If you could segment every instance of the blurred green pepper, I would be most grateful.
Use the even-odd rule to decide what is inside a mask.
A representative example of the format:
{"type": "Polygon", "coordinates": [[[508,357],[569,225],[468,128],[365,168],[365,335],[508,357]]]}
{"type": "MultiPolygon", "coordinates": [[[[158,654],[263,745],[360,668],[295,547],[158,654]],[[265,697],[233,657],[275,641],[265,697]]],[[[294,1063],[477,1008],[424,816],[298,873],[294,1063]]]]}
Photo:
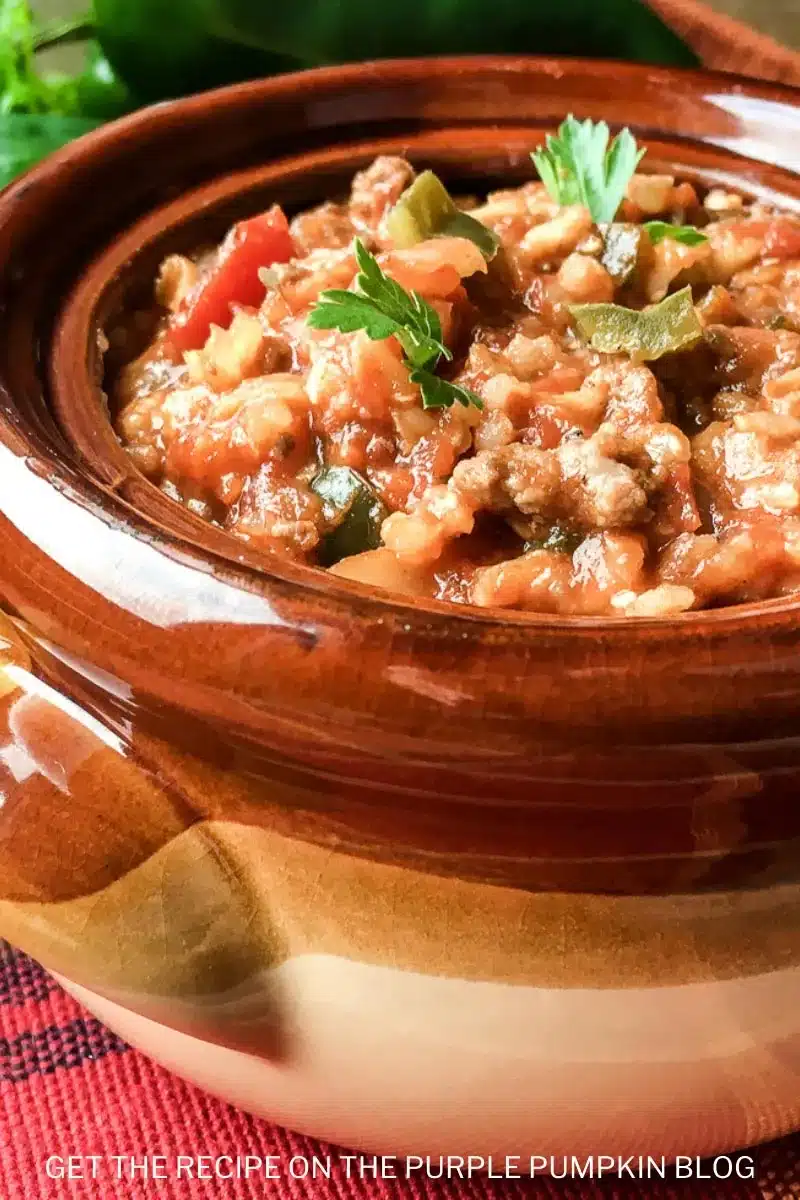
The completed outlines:
{"type": "Polygon", "coordinates": [[[697,65],[697,57],[642,0],[495,0],[488,6],[485,0],[397,0],[393,3],[375,5],[374,0],[287,0],[282,5],[253,0],[95,0],[95,25],[101,45],[121,77],[142,97],[155,99],[302,66],[385,57],[469,53],[562,54],[604,57],[679,66],[697,65]]]}
{"type": "Polygon", "coordinates": [[[129,89],[115,73],[108,60],[98,45],[92,41],[87,48],[85,64],[83,70],[74,80],[76,95],[76,110],[86,116],[103,120],[112,119],[128,111],[135,106],[135,101],[129,89]]]}
{"type": "Polygon", "coordinates": [[[265,38],[255,35],[252,25],[268,27],[276,6],[253,0],[232,4],[222,0],[94,0],[94,32],[117,75],[145,102],[176,97],[241,80],[298,69],[307,64],[276,52],[265,38]]]}

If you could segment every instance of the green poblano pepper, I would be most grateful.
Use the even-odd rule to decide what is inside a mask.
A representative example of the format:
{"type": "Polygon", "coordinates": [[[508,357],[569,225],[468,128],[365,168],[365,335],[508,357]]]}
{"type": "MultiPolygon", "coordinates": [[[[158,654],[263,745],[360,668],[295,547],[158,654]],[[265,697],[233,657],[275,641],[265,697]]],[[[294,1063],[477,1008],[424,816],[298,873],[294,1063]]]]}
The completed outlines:
{"type": "Polygon", "coordinates": [[[94,30],[98,41],[117,72],[143,102],[172,98],[233,82],[295,70],[312,64],[276,52],[263,35],[280,6],[249,0],[94,0],[94,30]]]}
{"type": "Polygon", "coordinates": [[[375,4],[373,0],[290,0],[282,5],[256,0],[94,0],[97,35],[111,62],[138,95],[155,99],[297,67],[384,57],[474,53],[561,54],[606,57],[667,65],[692,66],[698,61],[692,50],[641,0],[495,0],[488,8],[484,0],[405,0],[391,4],[375,4]]]}

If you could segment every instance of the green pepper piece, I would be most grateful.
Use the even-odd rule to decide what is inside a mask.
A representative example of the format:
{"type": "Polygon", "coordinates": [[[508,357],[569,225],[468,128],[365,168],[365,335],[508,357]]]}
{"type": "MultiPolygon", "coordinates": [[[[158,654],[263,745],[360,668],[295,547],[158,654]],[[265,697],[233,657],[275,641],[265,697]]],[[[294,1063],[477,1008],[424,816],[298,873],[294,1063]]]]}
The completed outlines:
{"type": "Polygon", "coordinates": [[[587,534],[570,530],[555,524],[544,538],[528,540],[524,543],[523,552],[528,553],[540,550],[546,550],[572,554],[584,541],[587,534]]]}
{"type": "Polygon", "coordinates": [[[119,116],[135,107],[135,100],[125,85],[115,74],[110,64],[98,45],[93,42],[88,45],[84,68],[74,81],[77,111],[85,116],[106,120],[119,116]]]}
{"type": "Polygon", "coordinates": [[[494,232],[466,212],[459,210],[446,188],[433,171],[427,170],[419,175],[399,199],[388,215],[386,223],[387,230],[397,249],[406,249],[435,236],[466,237],[475,244],[487,260],[491,260],[497,252],[499,240],[494,232]]]}
{"type": "Polygon", "coordinates": [[[689,348],[702,339],[703,330],[693,304],[691,287],[687,286],[656,304],[642,310],[632,310],[619,305],[602,303],[573,305],[569,309],[579,333],[594,349],[603,353],[627,353],[637,361],[650,361],[689,348]]]}
{"type": "Polygon", "coordinates": [[[310,486],[323,502],[323,518],[332,526],[321,541],[318,550],[319,565],[328,567],[347,557],[380,547],[380,531],[383,520],[388,516],[388,511],[370,484],[356,471],[347,467],[325,467],[315,476],[310,486]]]}
{"type": "Polygon", "coordinates": [[[642,249],[643,234],[641,225],[619,222],[615,222],[604,226],[601,230],[604,245],[601,257],[601,263],[610,275],[616,286],[620,286],[628,282],[634,274],[638,265],[642,249]]]}

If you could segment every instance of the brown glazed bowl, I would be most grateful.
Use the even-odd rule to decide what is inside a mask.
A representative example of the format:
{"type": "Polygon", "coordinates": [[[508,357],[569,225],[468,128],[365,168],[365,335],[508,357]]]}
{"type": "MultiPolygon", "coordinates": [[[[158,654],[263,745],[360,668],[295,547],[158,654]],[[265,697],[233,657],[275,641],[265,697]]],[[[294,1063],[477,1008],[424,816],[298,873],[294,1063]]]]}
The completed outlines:
{"type": "Polygon", "coordinates": [[[647,164],[800,202],[798,96],[787,89],[718,75],[574,61],[467,59],[358,65],[263,81],[146,110],[90,135],[34,170],[0,197],[0,881],[0,933],[42,961],[93,1011],[154,1058],[231,1101],[307,1132],[377,1152],[422,1154],[708,1154],[767,1139],[800,1126],[800,602],[783,600],[656,621],[567,620],[410,602],[305,567],[268,563],[175,505],[137,474],[114,440],[101,389],[98,329],[146,290],[162,255],[218,236],[234,218],[277,200],[290,208],[323,199],[378,152],[400,152],[458,182],[530,178],[529,149],[568,111],[629,125],[651,146],[647,164]]]}

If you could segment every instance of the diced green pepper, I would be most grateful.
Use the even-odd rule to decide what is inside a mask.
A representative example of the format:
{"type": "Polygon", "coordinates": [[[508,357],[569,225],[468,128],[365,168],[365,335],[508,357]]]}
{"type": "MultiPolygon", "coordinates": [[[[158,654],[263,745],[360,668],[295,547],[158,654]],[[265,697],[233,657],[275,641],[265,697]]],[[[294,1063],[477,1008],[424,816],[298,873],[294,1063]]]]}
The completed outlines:
{"type": "Polygon", "coordinates": [[[406,249],[435,236],[463,237],[472,241],[489,261],[497,252],[499,241],[494,232],[466,212],[459,210],[449,193],[434,172],[429,170],[420,174],[400,198],[387,217],[387,229],[397,249],[406,249]]]}
{"type": "Polygon", "coordinates": [[[356,471],[347,467],[326,467],[315,476],[310,486],[322,501],[324,518],[329,527],[318,548],[318,560],[320,565],[328,567],[347,557],[380,547],[380,529],[388,511],[370,484],[356,471]]]}
{"type": "Polygon", "coordinates": [[[528,553],[543,550],[573,554],[586,537],[585,533],[573,531],[555,524],[544,538],[527,540],[524,544],[523,552],[528,553]]]}
{"type": "Polygon", "coordinates": [[[635,273],[642,251],[643,234],[641,225],[619,222],[614,222],[603,227],[601,231],[604,245],[601,262],[617,287],[628,282],[635,273]]]}
{"type": "Polygon", "coordinates": [[[703,330],[693,304],[691,287],[687,286],[656,304],[642,310],[634,310],[619,305],[602,303],[574,305],[569,308],[579,334],[596,350],[603,353],[627,353],[637,361],[648,361],[689,348],[702,339],[703,330]]]}

